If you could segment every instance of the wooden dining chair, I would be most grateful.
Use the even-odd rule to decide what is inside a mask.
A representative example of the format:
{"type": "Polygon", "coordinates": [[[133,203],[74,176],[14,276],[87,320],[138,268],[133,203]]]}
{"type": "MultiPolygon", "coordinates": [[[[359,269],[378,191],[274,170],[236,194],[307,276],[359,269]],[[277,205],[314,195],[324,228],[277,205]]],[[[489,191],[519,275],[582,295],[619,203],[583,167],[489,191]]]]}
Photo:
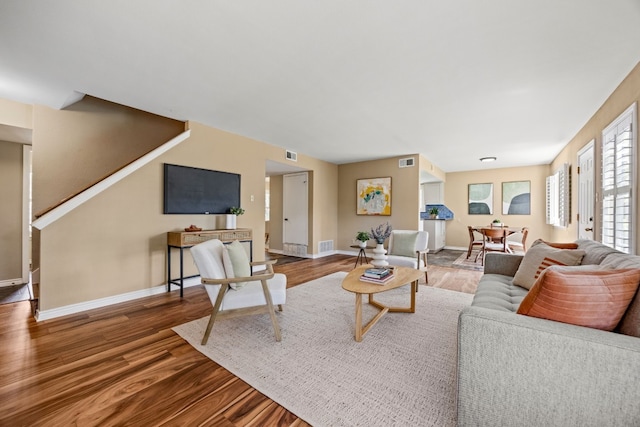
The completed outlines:
{"type": "Polygon", "coordinates": [[[468,251],[466,259],[467,258],[468,260],[475,246],[482,248],[483,244],[483,237],[478,237],[476,232],[472,226],[468,226],[469,238],[470,239],[468,251]]]}
{"type": "Polygon", "coordinates": [[[517,250],[520,252],[526,252],[526,241],[528,234],[528,227],[522,227],[521,231],[510,234],[507,238],[507,247],[512,250],[517,250]]]}
{"type": "Polygon", "coordinates": [[[481,265],[484,265],[484,258],[487,252],[492,251],[505,252],[509,252],[506,238],[509,232],[504,228],[496,228],[489,227],[480,229],[483,236],[483,245],[481,250],[476,257],[476,261],[481,255],[481,265]]]}

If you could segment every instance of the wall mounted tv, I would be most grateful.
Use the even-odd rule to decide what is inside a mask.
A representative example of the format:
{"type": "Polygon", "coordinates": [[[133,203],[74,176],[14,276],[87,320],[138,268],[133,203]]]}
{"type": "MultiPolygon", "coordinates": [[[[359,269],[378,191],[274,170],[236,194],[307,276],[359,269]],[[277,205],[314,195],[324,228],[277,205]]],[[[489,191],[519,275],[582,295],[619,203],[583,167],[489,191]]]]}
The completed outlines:
{"type": "Polygon", "coordinates": [[[241,176],[237,174],[164,163],[164,214],[227,214],[232,206],[240,207],[241,176]]]}

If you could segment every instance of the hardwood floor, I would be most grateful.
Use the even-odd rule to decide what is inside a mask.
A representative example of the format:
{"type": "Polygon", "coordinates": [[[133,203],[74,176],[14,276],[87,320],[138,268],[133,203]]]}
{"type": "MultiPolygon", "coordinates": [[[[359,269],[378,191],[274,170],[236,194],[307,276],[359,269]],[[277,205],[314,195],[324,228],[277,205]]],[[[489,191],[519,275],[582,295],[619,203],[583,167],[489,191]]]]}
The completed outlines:
{"type": "MultiPolygon", "coordinates": [[[[203,287],[185,288],[184,299],[176,291],[38,323],[31,317],[29,301],[0,305],[0,341],[2,348],[0,371],[0,426],[118,425],[151,426],[167,425],[260,426],[306,426],[306,423],[194,349],[169,328],[208,315],[211,309],[211,304],[203,287]]],[[[355,257],[341,255],[276,266],[276,270],[287,274],[289,287],[338,271],[351,271],[355,257]]],[[[473,292],[481,273],[435,266],[429,268],[430,285],[473,292]]]]}

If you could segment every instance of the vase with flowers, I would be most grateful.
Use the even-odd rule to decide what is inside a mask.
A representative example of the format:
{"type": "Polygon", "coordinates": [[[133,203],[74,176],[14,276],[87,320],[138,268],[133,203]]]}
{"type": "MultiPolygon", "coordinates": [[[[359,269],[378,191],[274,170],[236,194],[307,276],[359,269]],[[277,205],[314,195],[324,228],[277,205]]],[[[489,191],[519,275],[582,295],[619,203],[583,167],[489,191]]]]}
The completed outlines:
{"type": "Polygon", "coordinates": [[[377,244],[376,248],[373,251],[374,254],[371,262],[374,266],[379,267],[383,267],[388,265],[386,253],[386,250],[383,245],[385,240],[390,236],[392,229],[391,225],[388,222],[384,224],[381,224],[377,227],[371,229],[371,236],[376,240],[377,244]]]}
{"type": "Polygon", "coordinates": [[[231,207],[229,210],[229,214],[226,215],[226,229],[235,229],[236,227],[237,220],[237,216],[241,215],[245,213],[244,209],[240,207],[231,207]]]}

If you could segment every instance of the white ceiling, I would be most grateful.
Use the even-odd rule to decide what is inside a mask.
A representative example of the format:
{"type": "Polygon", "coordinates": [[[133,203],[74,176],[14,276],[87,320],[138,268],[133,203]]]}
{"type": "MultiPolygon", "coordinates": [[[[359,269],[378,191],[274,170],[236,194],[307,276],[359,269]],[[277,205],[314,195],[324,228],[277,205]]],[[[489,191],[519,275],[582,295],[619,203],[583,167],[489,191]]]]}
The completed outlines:
{"type": "Polygon", "coordinates": [[[61,108],[83,93],[179,120],[193,120],[338,164],[420,152],[446,172],[549,163],[595,112],[640,59],[640,0],[450,0],[348,0],[232,0],[143,0],[77,1],[1,0],[0,5],[0,98],[61,108]],[[486,165],[477,160],[484,156],[497,156],[499,161],[486,165]]]}

